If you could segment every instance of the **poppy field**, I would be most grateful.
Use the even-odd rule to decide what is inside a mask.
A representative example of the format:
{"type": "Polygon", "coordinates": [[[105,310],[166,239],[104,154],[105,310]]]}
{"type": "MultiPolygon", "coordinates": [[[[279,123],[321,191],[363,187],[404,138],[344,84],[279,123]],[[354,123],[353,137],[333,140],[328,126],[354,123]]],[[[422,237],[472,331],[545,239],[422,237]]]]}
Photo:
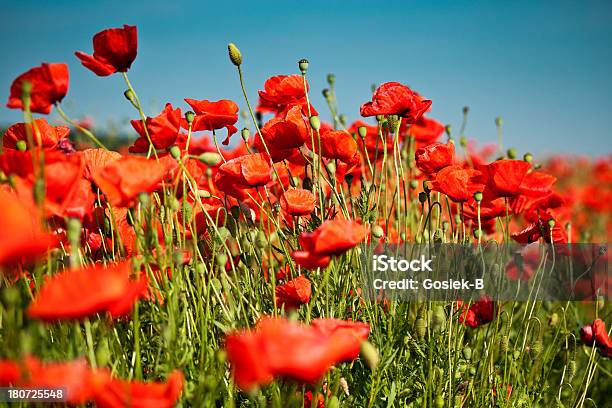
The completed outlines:
{"type": "MultiPolygon", "coordinates": [[[[531,407],[610,407],[612,402],[611,278],[581,300],[497,300],[492,292],[471,301],[393,301],[365,298],[361,273],[364,247],[400,243],[482,245],[511,243],[562,246],[579,243],[607,244],[612,227],[612,157],[537,157],[504,139],[503,119],[494,117],[499,140],[480,147],[466,137],[470,109],[463,107],[463,123],[446,125],[429,115],[433,101],[400,82],[386,82],[372,88],[371,100],[362,101],[360,111],[343,114],[335,92],[336,77],[330,73],[326,90],[309,89],[309,61],[297,61],[294,72],[271,76],[262,85],[248,82],[249,52],[229,43],[226,62],[244,96],[244,100],[208,100],[206,95],[186,95],[179,107],[168,103],[161,112],[147,112],[138,96],[138,83],[131,84],[128,73],[139,52],[137,27],[127,25],[94,33],[92,49],[74,53],[92,77],[121,76],[125,87],[117,90],[117,102],[133,106],[132,133],[125,143],[109,140],[88,124],[68,117],[61,104],[71,87],[66,63],[44,63],[14,77],[6,107],[22,111],[24,120],[5,129],[0,152],[0,387],[63,389],[63,405],[109,407],[531,407]],[[325,106],[311,104],[312,92],[323,92],[325,106]],[[247,98],[251,89],[258,89],[258,100],[247,98]]],[[[514,281],[529,281],[535,272],[521,266],[504,272],[514,281]]]]}

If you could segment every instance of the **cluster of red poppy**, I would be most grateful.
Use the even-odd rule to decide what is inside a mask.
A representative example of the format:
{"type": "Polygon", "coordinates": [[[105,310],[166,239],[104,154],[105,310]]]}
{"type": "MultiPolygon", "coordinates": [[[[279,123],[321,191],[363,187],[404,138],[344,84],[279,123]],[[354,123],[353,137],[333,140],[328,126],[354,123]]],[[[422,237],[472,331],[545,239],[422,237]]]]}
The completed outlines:
{"type": "MultiPolygon", "coordinates": [[[[385,172],[388,155],[396,164],[407,150],[409,171],[385,179],[387,190],[416,189],[416,180],[424,181],[425,198],[435,191],[457,204],[440,215],[452,220],[456,215],[465,227],[501,239],[495,220],[504,216],[512,238],[521,244],[541,240],[564,244],[570,239],[564,224],[573,216],[569,188],[560,193],[553,188],[561,171],[552,164],[539,171],[529,160],[501,159],[487,163],[485,154],[467,148],[465,157],[458,157],[454,140],[438,143],[446,127],[425,115],[433,103],[399,82],[383,83],[360,109],[362,117],[376,116],[378,126],[358,121],[343,129],[321,122],[309,100],[305,75],[280,75],[266,80],[256,110],[274,115],[251,135],[247,128],[240,133],[245,142],[224,150],[217,143],[216,132],[225,128],[225,146],[237,131],[238,107],[233,101],[184,99],[193,111],[184,112],[168,103],[158,116],[145,117],[132,87],[124,95],[140,111],[142,118],[131,122],[138,137],[127,151],[146,157],[98,149],[75,150],[68,127],[50,125],[43,117],[10,126],[4,135],[0,157],[0,265],[6,275],[28,278],[27,266],[50,251],[76,255],[71,220],[79,220],[78,234],[93,262],[107,260],[110,253],[124,256],[124,261],[68,269],[46,279],[35,293],[27,315],[46,321],[79,319],[103,312],[115,318],[129,313],[137,299],[153,299],[146,275],[133,271],[131,259],[141,255],[134,223],[135,208],[166,206],[182,213],[177,227],[187,236],[209,237],[211,227],[224,226],[229,215],[250,225],[256,222],[269,232],[282,225],[299,232],[297,242],[291,243],[275,294],[277,307],[293,310],[310,301],[312,286],[304,271],[324,268],[360,243],[370,240],[372,223],[384,225],[385,242],[394,243],[415,238],[417,231],[401,231],[393,212],[384,220],[358,220],[353,198],[343,198],[379,182],[373,175],[385,172]],[[157,201],[147,198],[157,192],[157,201]]],[[[355,359],[369,334],[368,324],[317,318],[308,326],[280,318],[263,317],[254,329],[229,334],[225,343],[235,380],[243,390],[267,384],[279,375],[310,383],[317,381],[333,364],[355,359]]],[[[91,371],[82,361],[47,366],[30,357],[20,363],[3,361],[3,384],[52,384],[61,372],[69,376],[72,403],[95,400],[100,406],[119,406],[128,399],[136,406],[148,406],[147,397],[161,407],[176,402],[182,387],[181,373],[171,374],[167,384],[145,384],[112,379],[106,370],[91,371]]],[[[11,87],[7,107],[47,115],[68,93],[69,74],[66,64],[42,64],[17,77],[11,87]]],[[[93,37],[93,55],[76,52],[83,65],[99,76],[128,72],[137,55],[137,27],[127,26],[102,31],[93,37]]],[[[461,306],[461,322],[473,328],[493,321],[497,309],[490,298],[485,297],[468,307],[461,306]]],[[[610,342],[598,321],[582,330],[582,340],[610,356],[610,342]]],[[[587,188],[580,193],[582,205],[610,215],[610,200],[590,200],[595,193],[587,188]]],[[[158,219],[146,219],[161,249],[169,245],[158,219]]],[[[597,173],[609,187],[612,171],[611,160],[599,162],[597,173]]],[[[188,253],[183,263],[192,262],[188,253]]]]}

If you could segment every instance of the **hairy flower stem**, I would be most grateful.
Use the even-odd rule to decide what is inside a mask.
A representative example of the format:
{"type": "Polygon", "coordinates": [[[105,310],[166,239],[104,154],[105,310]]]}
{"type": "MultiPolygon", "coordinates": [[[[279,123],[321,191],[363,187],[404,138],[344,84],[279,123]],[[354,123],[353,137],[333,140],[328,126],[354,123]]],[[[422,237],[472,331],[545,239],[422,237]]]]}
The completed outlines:
{"type": "Polygon", "coordinates": [[[85,128],[80,125],[66,115],[58,102],[55,106],[60,116],[68,123],[76,128],[85,135],[93,142],[98,146],[103,149],[108,150],[106,146],[100,142],[92,132],[85,128]]]}

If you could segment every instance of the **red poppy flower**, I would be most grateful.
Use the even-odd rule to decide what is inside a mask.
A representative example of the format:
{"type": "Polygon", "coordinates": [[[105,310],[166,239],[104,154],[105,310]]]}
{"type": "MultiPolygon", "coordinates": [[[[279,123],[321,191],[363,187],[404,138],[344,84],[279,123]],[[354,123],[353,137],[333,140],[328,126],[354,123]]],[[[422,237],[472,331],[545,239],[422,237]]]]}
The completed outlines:
{"type": "Polygon", "coordinates": [[[238,157],[228,161],[219,167],[219,172],[217,173],[216,182],[221,178],[226,178],[230,181],[243,187],[251,187],[265,185],[271,180],[271,167],[269,161],[265,155],[261,153],[256,153],[238,157]]]}
{"type": "MultiPolygon", "coordinates": [[[[525,214],[537,218],[533,222],[520,232],[511,234],[511,238],[517,242],[522,244],[526,244],[536,242],[539,238],[543,238],[546,242],[550,243],[551,239],[551,232],[548,223],[549,219],[555,219],[552,215],[544,211],[538,211],[533,214],[527,213],[525,214]]],[[[559,223],[555,223],[552,229],[552,239],[554,243],[568,243],[568,237],[566,231],[559,223]]]]}
{"type": "Polygon", "coordinates": [[[23,362],[0,361],[0,386],[12,386],[22,388],[64,388],[66,393],[66,403],[77,405],[84,404],[92,399],[95,391],[91,380],[92,372],[85,359],[63,362],[45,363],[33,357],[26,357],[23,362]]]}
{"type": "Polygon", "coordinates": [[[82,156],[84,164],[83,175],[84,178],[93,182],[93,177],[96,172],[108,164],[123,157],[120,153],[104,149],[87,149],[78,153],[82,156]]]}
{"type": "Polygon", "coordinates": [[[281,114],[273,118],[266,123],[261,130],[266,146],[264,146],[259,134],[255,135],[254,144],[258,151],[265,152],[267,147],[273,160],[276,162],[280,161],[290,156],[310,138],[307,126],[303,118],[299,105],[293,105],[281,114]]]}
{"type": "MultiPolygon", "coordinates": [[[[347,131],[341,130],[336,131],[332,130],[320,131],[321,155],[324,157],[331,159],[337,159],[344,162],[350,162],[356,153],[357,151],[357,143],[347,131]]],[[[314,152],[318,153],[318,141],[316,135],[314,137],[314,148],[311,140],[307,140],[307,144],[314,152]]]]}
{"type": "Polygon", "coordinates": [[[280,200],[281,208],[288,214],[292,216],[305,216],[311,214],[314,209],[315,203],[315,196],[310,191],[302,189],[289,189],[284,192],[280,200]]]}
{"type": "Polygon", "coordinates": [[[170,408],[175,406],[182,392],[185,382],[183,374],[179,371],[175,370],[168,377],[166,382],[143,382],[134,380],[130,381],[119,379],[111,379],[105,382],[103,386],[97,388],[94,398],[96,405],[101,408],[121,408],[125,407],[138,408],[170,408]]]}
{"type": "Polygon", "coordinates": [[[279,308],[284,305],[286,310],[297,309],[300,305],[308,303],[311,297],[311,282],[303,275],[299,275],[298,277],[291,280],[284,284],[277,286],[275,290],[275,294],[279,308]]]}
{"type": "Polygon", "coordinates": [[[479,168],[485,177],[487,186],[496,194],[500,197],[511,197],[519,194],[521,185],[531,166],[529,163],[521,160],[499,160],[479,168]]]}
{"type": "MultiPolygon", "coordinates": [[[[196,131],[207,130],[212,131],[218,129],[226,128],[228,132],[227,138],[222,143],[226,146],[229,142],[230,138],[238,129],[234,126],[238,119],[238,107],[232,100],[220,100],[216,102],[212,102],[207,100],[198,100],[186,98],[185,101],[189,104],[196,114],[192,126],[192,131],[196,131]]],[[[186,121],[183,119],[183,128],[188,128],[186,121]]]]}
{"type": "Polygon", "coordinates": [[[93,56],[79,51],[74,53],[81,61],[84,66],[99,76],[107,76],[117,72],[127,72],[137,55],[137,30],[136,26],[123,25],[123,28],[113,28],[104,30],[94,35],[93,40],[93,45],[94,51],[93,56]]]}
{"type": "Polygon", "coordinates": [[[437,120],[422,116],[412,124],[409,129],[409,134],[414,137],[417,144],[417,146],[430,144],[436,141],[441,136],[445,129],[445,126],[437,120]]]}
{"type": "Polygon", "coordinates": [[[32,68],[30,70],[16,78],[13,82],[10,89],[10,96],[7,105],[8,108],[17,109],[24,109],[22,102],[22,88],[24,82],[29,82],[32,86],[31,95],[30,110],[37,113],[46,114],[50,113],[53,105],[57,102],[61,102],[68,90],[69,76],[68,65],[61,63],[43,63],[41,66],[32,68]]]}
{"type": "MultiPolygon", "coordinates": [[[[306,100],[306,93],[304,87],[303,76],[295,74],[296,75],[284,75],[274,76],[266,80],[263,91],[259,90],[259,102],[257,110],[261,112],[271,112],[277,114],[283,113],[289,105],[299,105],[304,114],[308,115],[308,106],[306,100]]],[[[317,113],[311,105],[311,114],[316,115],[317,113]]],[[[306,89],[309,89],[308,84],[306,84],[306,89]]]]}
{"type": "Polygon", "coordinates": [[[158,162],[141,157],[136,157],[128,156],[111,162],[105,166],[97,170],[93,177],[95,183],[113,206],[127,207],[131,205],[137,197],[139,193],[150,193],[157,189],[167,173],[168,169],[162,162],[158,162]]]}
{"type": "Polygon", "coordinates": [[[604,322],[600,319],[595,319],[592,324],[589,324],[581,328],[580,335],[582,342],[589,346],[595,345],[604,356],[612,358],[612,339],[609,338],[604,322]]]}
{"type": "Polygon", "coordinates": [[[130,276],[132,272],[130,260],[120,263],[106,266],[99,264],[62,272],[47,279],[33,300],[28,309],[28,316],[46,321],[53,321],[65,319],[80,319],[99,312],[107,312],[113,317],[118,317],[128,313],[137,299],[144,296],[148,287],[146,276],[142,276],[139,280],[132,280],[130,276]]]}
{"type": "Polygon", "coordinates": [[[300,235],[299,240],[302,250],[300,251],[295,251],[291,254],[296,263],[306,269],[313,269],[319,267],[324,267],[328,265],[330,260],[330,256],[341,254],[354,247],[365,239],[367,235],[367,229],[362,225],[354,221],[338,219],[324,221],[315,231],[310,233],[304,232],[300,235]]]}
{"type": "Polygon", "coordinates": [[[8,128],[3,137],[3,147],[6,149],[17,149],[17,142],[21,141],[25,142],[27,147],[28,140],[27,135],[29,131],[32,136],[32,140],[35,145],[44,149],[52,149],[56,147],[61,139],[67,138],[70,132],[70,128],[63,126],[52,126],[43,118],[34,119],[34,125],[23,123],[16,123],[8,128]]]}
{"type": "Polygon", "coordinates": [[[521,183],[519,188],[520,194],[533,197],[541,197],[550,194],[553,184],[558,180],[553,176],[542,172],[534,171],[526,174],[521,183]]]}
{"type": "Polygon", "coordinates": [[[459,165],[453,165],[444,168],[437,173],[435,179],[432,183],[432,190],[441,192],[449,197],[453,202],[465,202],[471,199],[476,191],[482,191],[484,186],[478,183],[480,172],[470,168],[465,168],[459,165]]]}
{"type": "Polygon", "coordinates": [[[56,245],[57,240],[53,235],[46,232],[42,229],[39,213],[34,206],[28,206],[26,201],[22,201],[14,194],[0,190],[0,265],[8,265],[24,261],[32,261],[45,254],[48,249],[56,245]]]}
{"type": "Polygon", "coordinates": [[[455,148],[454,143],[449,141],[447,144],[435,143],[423,148],[418,148],[415,153],[416,166],[424,173],[429,174],[433,174],[444,168],[453,164],[455,148]]]}
{"type": "Polygon", "coordinates": [[[370,331],[363,337],[364,332],[359,323],[355,330],[348,321],[346,327],[333,330],[323,330],[315,325],[308,326],[282,318],[263,317],[258,323],[255,329],[232,333],[226,337],[226,349],[235,381],[242,390],[250,390],[258,386],[269,384],[276,376],[289,377],[301,382],[316,383],[334,364],[356,358],[355,350],[359,351],[360,345],[367,337],[370,331]]]}
{"type": "Polygon", "coordinates": [[[408,87],[397,82],[388,82],[382,84],[375,92],[372,98],[372,102],[368,102],[363,104],[360,109],[360,115],[366,117],[380,115],[397,115],[406,119],[406,123],[410,124],[416,122],[431,106],[432,102],[423,98],[408,87]]]}
{"type": "MultiPolygon", "coordinates": [[[[165,149],[175,144],[180,131],[181,123],[181,108],[173,109],[172,105],[168,103],[159,115],[155,117],[150,117],[146,118],[146,125],[150,139],[156,149],[165,149]]],[[[149,142],[146,135],[143,124],[141,120],[132,120],[131,124],[140,136],[128,150],[132,153],[146,153],[149,149],[149,142]]]]}
{"type": "Polygon", "coordinates": [[[469,307],[469,309],[466,309],[462,302],[458,302],[458,306],[462,311],[459,321],[465,325],[474,328],[483,325],[492,321],[495,313],[495,304],[489,296],[483,296],[469,307]]]}

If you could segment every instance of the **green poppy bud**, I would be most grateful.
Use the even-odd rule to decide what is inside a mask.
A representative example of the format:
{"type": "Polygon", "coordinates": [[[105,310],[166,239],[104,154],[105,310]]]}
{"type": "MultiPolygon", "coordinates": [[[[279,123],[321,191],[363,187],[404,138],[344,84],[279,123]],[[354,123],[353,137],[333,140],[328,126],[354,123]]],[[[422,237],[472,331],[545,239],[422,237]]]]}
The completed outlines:
{"type": "Polygon", "coordinates": [[[533,158],[532,154],[528,152],[523,155],[523,159],[525,162],[532,163],[533,158]]]}
{"type": "Polygon", "coordinates": [[[342,126],[346,126],[347,120],[346,115],[344,114],[340,114],[338,118],[339,121],[342,126]]]}
{"type": "Polygon", "coordinates": [[[197,196],[200,198],[209,198],[211,197],[211,193],[209,191],[202,189],[201,189],[197,191],[197,196]]]}
{"type": "Polygon", "coordinates": [[[549,325],[554,327],[555,326],[557,325],[559,321],[559,317],[557,313],[553,313],[549,318],[549,325]]]}
{"type": "Polygon", "coordinates": [[[482,201],[483,197],[483,193],[479,191],[476,191],[473,196],[475,201],[479,203],[482,201]]]}
{"type": "Polygon", "coordinates": [[[361,343],[361,347],[360,354],[364,359],[369,368],[373,371],[377,368],[379,361],[379,356],[378,351],[370,342],[366,340],[361,343]]]}
{"type": "Polygon", "coordinates": [[[475,239],[480,239],[482,235],[482,230],[478,229],[474,229],[473,231],[473,235],[475,239]]]}
{"type": "Polygon", "coordinates": [[[242,64],[242,56],[240,51],[236,46],[234,43],[229,43],[228,46],[228,51],[230,59],[233,64],[238,67],[242,64]]]}
{"type": "Polygon", "coordinates": [[[308,69],[309,63],[310,62],[306,59],[302,59],[298,61],[298,66],[302,75],[305,75],[308,69]]]}
{"type": "Polygon", "coordinates": [[[451,133],[452,129],[452,127],[450,124],[445,126],[445,132],[448,138],[451,139],[452,135],[451,137],[452,131],[451,133]]]}
{"type": "Polygon", "coordinates": [[[320,128],[320,120],[318,116],[311,116],[309,119],[310,126],[316,131],[318,131],[320,128]]]}
{"type": "Polygon", "coordinates": [[[459,143],[461,147],[466,147],[467,145],[467,138],[465,136],[461,136],[459,139],[459,143]]]}
{"type": "Polygon", "coordinates": [[[469,361],[471,358],[472,354],[472,350],[469,346],[465,346],[467,347],[463,348],[463,352],[462,350],[463,356],[464,358],[469,361]]]}
{"type": "Polygon", "coordinates": [[[424,204],[427,200],[427,194],[424,192],[420,192],[418,196],[418,199],[421,204],[424,204]]]}
{"type": "Polygon", "coordinates": [[[181,156],[181,152],[179,147],[175,145],[172,145],[168,150],[170,154],[174,159],[178,161],[179,160],[181,156]]]}
{"type": "Polygon", "coordinates": [[[445,405],[445,400],[443,396],[444,395],[437,395],[434,401],[434,406],[437,408],[444,408],[446,404],[445,405]]]}
{"type": "Polygon", "coordinates": [[[20,140],[16,142],[16,144],[17,150],[23,152],[27,150],[27,145],[25,141],[21,140],[20,140]]]}
{"type": "Polygon", "coordinates": [[[331,73],[330,72],[327,76],[327,81],[330,86],[333,86],[335,82],[336,78],[335,74],[331,73]]]}
{"type": "Polygon", "coordinates": [[[548,220],[548,223],[549,229],[553,230],[552,229],[554,228],[555,224],[556,223],[554,219],[552,219],[552,218],[548,220]]]}
{"type": "Polygon", "coordinates": [[[371,230],[373,238],[379,239],[383,237],[384,235],[384,230],[378,225],[374,225],[371,230]]]}
{"type": "Polygon", "coordinates": [[[509,148],[507,151],[507,155],[509,159],[515,159],[517,155],[517,153],[516,149],[513,148],[509,148]]]}
{"type": "Polygon", "coordinates": [[[135,107],[138,108],[138,106],[134,92],[130,89],[128,89],[124,91],[124,95],[127,100],[135,107]]]}
{"type": "Polygon", "coordinates": [[[358,129],[358,134],[362,139],[366,137],[367,133],[367,128],[364,126],[360,126],[358,129]]]}
{"type": "Polygon", "coordinates": [[[245,127],[245,128],[242,129],[241,134],[242,139],[247,143],[250,137],[250,133],[249,129],[245,127]]]}
{"type": "Polygon", "coordinates": [[[226,266],[228,258],[226,254],[224,253],[218,253],[217,255],[216,253],[215,259],[217,266],[223,268],[226,266]]]}
{"type": "Polygon", "coordinates": [[[325,99],[329,101],[331,96],[329,89],[325,88],[322,90],[322,94],[325,99]]]}
{"type": "Polygon", "coordinates": [[[495,125],[499,127],[503,125],[503,121],[501,117],[496,117],[495,120],[495,125]]]}
{"type": "Polygon", "coordinates": [[[469,106],[464,106],[462,110],[464,115],[467,115],[469,112],[469,108],[470,110],[469,106]]]}
{"type": "Polygon", "coordinates": [[[409,186],[412,189],[416,189],[418,187],[418,183],[417,180],[413,180],[415,179],[411,180],[410,179],[409,186]]]}
{"type": "Polygon", "coordinates": [[[199,161],[209,166],[215,166],[220,163],[222,159],[220,155],[218,153],[212,152],[206,152],[199,155],[198,158],[199,161]]]}
{"type": "Polygon", "coordinates": [[[195,117],[195,113],[192,111],[187,111],[185,114],[185,119],[189,126],[190,125],[192,124],[195,117]]]}

